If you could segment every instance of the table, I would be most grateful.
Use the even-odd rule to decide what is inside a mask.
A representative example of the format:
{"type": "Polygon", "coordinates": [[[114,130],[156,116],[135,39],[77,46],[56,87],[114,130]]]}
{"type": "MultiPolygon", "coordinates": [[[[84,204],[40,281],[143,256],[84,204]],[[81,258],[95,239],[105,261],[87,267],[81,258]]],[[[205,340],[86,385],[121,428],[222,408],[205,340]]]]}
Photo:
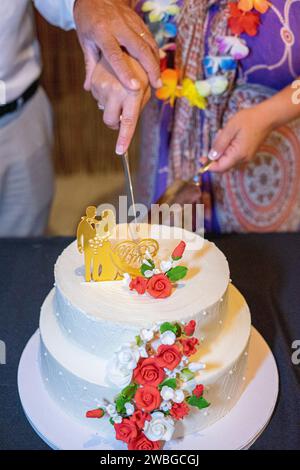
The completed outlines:
{"type": "MultiPolygon", "coordinates": [[[[233,282],[245,296],[251,309],[253,324],[262,334],[272,349],[278,364],[280,377],[280,395],[272,420],[264,433],[254,444],[253,449],[300,449],[300,365],[292,364],[292,343],[296,340],[300,340],[300,234],[247,234],[210,237],[227,256],[233,282]]],[[[53,269],[56,258],[72,239],[68,238],[38,238],[36,239],[8,239],[0,240],[0,339],[6,343],[6,365],[0,365],[0,449],[48,449],[48,447],[34,432],[23,413],[17,390],[17,370],[20,356],[27,341],[38,327],[40,305],[53,285],[53,269]]]]}

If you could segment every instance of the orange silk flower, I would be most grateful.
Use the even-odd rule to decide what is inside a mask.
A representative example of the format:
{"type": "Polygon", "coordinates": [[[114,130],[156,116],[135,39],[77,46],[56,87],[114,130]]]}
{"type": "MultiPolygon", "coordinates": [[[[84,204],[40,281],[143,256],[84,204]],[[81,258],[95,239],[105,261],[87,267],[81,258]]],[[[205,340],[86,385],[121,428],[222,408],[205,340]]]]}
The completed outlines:
{"type": "Polygon", "coordinates": [[[169,102],[172,107],[173,107],[176,98],[181,96],[181,91],[178,85],[179,75],[179,71],[172,69],[165,69],[161,75],[161,77],[163,84],[161,88],[156,91],[156,97],[161,100],[169,102]]]}
{"type": "Polygon", "coordinates": [[[254,36],[258,33],[258,29],[260,22],[260,18],[259,13],[255,12],[245,12],[239,9],[238,5],[234,2],[229,3],[230,15],[228,22],[231,30],[233,34],[239,35],[245,32],[247,34],[250,36],[254,36]]]}
{"type": "Polygon", "coordinates": [[[255,9],[259,12],[263,14],[269,9],[270,5],[270,3],[266,0],[240,0],[238,4],[238,8],[241,10],[245,12],[249,12],[250,11],[254,8],[255,9]]]}

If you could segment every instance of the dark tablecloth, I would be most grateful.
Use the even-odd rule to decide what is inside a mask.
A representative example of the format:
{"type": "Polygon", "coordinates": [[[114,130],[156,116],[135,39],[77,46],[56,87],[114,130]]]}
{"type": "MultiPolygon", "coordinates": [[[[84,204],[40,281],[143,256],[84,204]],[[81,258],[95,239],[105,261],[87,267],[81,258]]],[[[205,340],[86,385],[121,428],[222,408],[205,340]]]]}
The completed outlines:
{"type": "MultiPolygon", "coordinates": [[[[294,365],[291,360],[293,340],[300,340],[300,234],[290,234],[250,235],[238,235],[222,236],[212,239],[227,256],[233,282],[247,299],[251,310],[253,324],[262,334],[271,348],[276,358],[280,375],[280,394],[276,410],[268,427],[252,448],[259,449],[300,449],[300,365],[294,365]]],[[[0,240],[0,339],[6,343],[7,351],[7,365],[0,365],[0,449],[48,449],[47,445],[35,434],[23,413],[17,390],[17,370],[20,356],[27,341],[38,327],[40,307],[46,295],[53,285],[53,269],[56,258],[71,240],[64,238],[12,240],[0,240]]]]}

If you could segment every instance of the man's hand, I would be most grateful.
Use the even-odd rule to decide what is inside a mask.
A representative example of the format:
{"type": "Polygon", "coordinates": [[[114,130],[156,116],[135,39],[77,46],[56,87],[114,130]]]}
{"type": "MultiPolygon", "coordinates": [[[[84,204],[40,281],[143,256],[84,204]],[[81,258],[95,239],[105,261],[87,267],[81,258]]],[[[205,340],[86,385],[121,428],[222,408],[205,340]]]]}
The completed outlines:
{"type": "Polygon", "coordinates": [[[105,58],[102,58],[95,67],[94,71],[91,78],[91,90],[94,97],[97,100],[99,108],[103,110],[103,119],[105,124],[109,127],[116,130],[119,129],[119,133],[116,148],[116,153],[121,155],[127,151],[135,130],[140,113],[147,102],[150,98],[151,94],[148,78],[144,70],[136,60],[125,54],[124,59],[126,66],[132,70],[140,84],[140,89],[133,91],[126,88],[121,84],[117,77],[105,58]]]}
{"type": "Polygon", "coordinates": [[[259,148],[272,130],[272,125],[269,113],[264,113],[262,108],[252,107],[254,108],[245,109],[238,112],[230,119],[223,129],[219,131],[213,144],[213,148],[210,153],[211,158],[215,160],[210,167],[210,171],[219,172],[224,172],[241,163],[247,163],[255,156],[259,148]]]}
{"type": "Polygon", "coordinates": [[[121,83],[129,90],[138,91],[141,85],[138,81],[136,76],[125,59],[127,54],[124,49],[142,65],[148,76],[151,84],[155,88],[161,87],[158,49],[154,39],[145,24],[132,8],[126,4],[126,0],[76,0],[74,7],[74,15],[78,37],[84,53],[86,68],[86,78],[84,87],[87,91],[91,91],[91,81],[94,70],[102,53],[121,83]]]}

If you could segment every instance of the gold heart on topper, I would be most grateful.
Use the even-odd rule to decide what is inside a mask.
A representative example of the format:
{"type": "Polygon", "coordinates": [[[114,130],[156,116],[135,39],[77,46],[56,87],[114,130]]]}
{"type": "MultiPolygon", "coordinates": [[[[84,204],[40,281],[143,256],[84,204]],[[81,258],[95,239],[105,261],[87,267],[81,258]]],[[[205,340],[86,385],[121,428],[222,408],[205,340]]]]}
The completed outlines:
{"type": "Polygon", "coordinates": [[[122,241],[116,244],[112,251],[112,256],[114,263],[122,274],[126,272],[132,276],[138,276],[140,273],[140,268],[145,257],[148,254],[151,258],[156,256],[159,248],[158,242],[154,239],[142,239],[139,241],[128,240],[122,241]]]}

